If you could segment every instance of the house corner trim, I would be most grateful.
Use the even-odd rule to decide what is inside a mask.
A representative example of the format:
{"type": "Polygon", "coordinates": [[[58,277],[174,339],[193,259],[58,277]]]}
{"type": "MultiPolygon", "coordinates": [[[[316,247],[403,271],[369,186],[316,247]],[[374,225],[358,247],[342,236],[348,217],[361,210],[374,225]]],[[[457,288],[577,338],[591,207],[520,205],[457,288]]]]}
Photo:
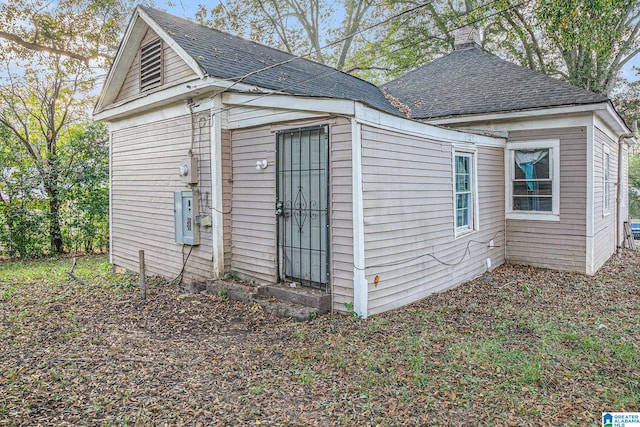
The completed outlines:
{"type": "Polygon", "coordinates": [[[362,174],[362,141],[361,126],[354,117],[352,120],[352,188],[353,250],[353,257],[354,279],[353,283],[354,301],[353,309],[361,318],[366,318],[368,314],[368,285],[365,273],[364,219],[362,174]]]}
{"type": "Polygon", "coordinates": [[[213,101],[214,108],[210,113],[210,145],[211,167],[211,184],[212,200],[215,207],[212,211],[213,267],[215,277],[219,278],[224,271],[224,232],[222,174],[222,102],[220,96],[216,96],[213,101]]]}
{"type": "Polygon", "coordinates": [[[587,125],[587,157],[586,161],[587,165],[587,188],[586,211],[586,259],[585,272],[590,275],[595,273],[595,238],[594,221],[595,217],[594,198],[594,134],[594,124],[587,125]]]}
{"type": "Polygon", "coordinates": [[[113,178],[113,131],[109,128],[108,151],[108,180],[109,190],[108,215],[109,237],[109,261],[113,266],[113,197],[113,178]]]}

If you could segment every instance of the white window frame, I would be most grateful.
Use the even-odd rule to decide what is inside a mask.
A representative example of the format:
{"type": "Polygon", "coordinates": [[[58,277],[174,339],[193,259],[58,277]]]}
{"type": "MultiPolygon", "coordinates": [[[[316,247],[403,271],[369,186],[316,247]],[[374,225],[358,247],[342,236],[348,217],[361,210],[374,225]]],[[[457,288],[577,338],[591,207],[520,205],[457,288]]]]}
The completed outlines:
{"type": "Polygon", "coordinates": [[[453,210],[453,225],[455,238],[464,236],[479,230],[479,220],[477,174],[477,151],[475,147],[471,147],[464,145],[454,145],[452,152],[452,188],[453,210]],[[471,169],[470,174],[471,183],[470,184],[470,191],[471,195],[470,200],[471,205],[469,208],[469,224],[461,227],[457,227],[457,206],[456,171],[456,156],[462,156],[470,158],[469,164],[471,169]]]}
{"type": "Polygon", "coordinates": [[[507,219],[527,220],[560,221],[559,211],[560,201],[560,144],[558,139],[550,139],[548,140],[540,140],[521,142],[508,142],[505,151],[505,215],[507,219]],[[513,209],[513,180],[515,176],[515,168],[514,153],[518,150],[537,150],[539,149],[549,149],[549,158],[550,175],[552,182],[552,211],[522,211],[513,209]]]}
{"type": "Polygon", "coordinates": [[[611,212],[611,161],[610,150],[607,145],[603,145],[602,162],[602,180],[603,186],[602,193],[603,210],[602,215],[605,216],[609,215],[611,212]]]}

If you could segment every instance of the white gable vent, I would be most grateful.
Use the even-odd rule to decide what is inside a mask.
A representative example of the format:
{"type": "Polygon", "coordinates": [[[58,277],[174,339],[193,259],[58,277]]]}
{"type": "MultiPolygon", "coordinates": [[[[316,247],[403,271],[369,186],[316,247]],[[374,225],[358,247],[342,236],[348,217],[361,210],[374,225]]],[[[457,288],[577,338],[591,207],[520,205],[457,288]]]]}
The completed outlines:
{"type": "Polygon", "coordinates": [[[143,92],[157,87],[162,84],[162,40],[159,39],[141,48],[140,53],[140,91],[143,92]]]}

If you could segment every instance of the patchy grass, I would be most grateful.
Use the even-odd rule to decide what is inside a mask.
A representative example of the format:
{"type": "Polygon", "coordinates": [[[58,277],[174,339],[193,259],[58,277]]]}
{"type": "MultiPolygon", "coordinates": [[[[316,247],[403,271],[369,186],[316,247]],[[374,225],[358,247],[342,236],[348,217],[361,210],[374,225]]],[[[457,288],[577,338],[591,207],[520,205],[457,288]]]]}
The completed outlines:
{"type": "Polygon", "coordinates": [[[219,296],[178,294],[174,287],[152,280],[147,303],[140,302],[135,276],[112,276],[106,257],[81,258],[74,272],[92,286],[80,286],[66,275],[71,259],[0,264],[0,425],[257,425],[493,425],[598,426],[601,411],[637,411],[640,386],[640,255],[626,251],[622,258],[615,257],[594,277],[516,266],[503,266],[491,274],[397,311],[360,320],[352,315],[321,316],[304,325],[279,319],[219,296]]]}

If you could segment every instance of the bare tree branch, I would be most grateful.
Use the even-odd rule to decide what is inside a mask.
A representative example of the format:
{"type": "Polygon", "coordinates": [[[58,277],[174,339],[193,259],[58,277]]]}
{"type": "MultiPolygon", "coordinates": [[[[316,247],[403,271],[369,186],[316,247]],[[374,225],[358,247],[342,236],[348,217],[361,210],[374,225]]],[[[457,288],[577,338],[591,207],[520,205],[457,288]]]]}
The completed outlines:
{"type": "Polygon", "coordinates": [[[27,41],[15,34],[0,30],[0,38],[1,38],[33,51],[43,52],[53,54],[60,55],[69,58],[78,60],[88,65],[91,60],[99,58],[99,57],[110,60],[110,56],[102,54],[98,52],[92,55],[87,56],[50,46],[46,46],[41,44],[27,41]]]}

